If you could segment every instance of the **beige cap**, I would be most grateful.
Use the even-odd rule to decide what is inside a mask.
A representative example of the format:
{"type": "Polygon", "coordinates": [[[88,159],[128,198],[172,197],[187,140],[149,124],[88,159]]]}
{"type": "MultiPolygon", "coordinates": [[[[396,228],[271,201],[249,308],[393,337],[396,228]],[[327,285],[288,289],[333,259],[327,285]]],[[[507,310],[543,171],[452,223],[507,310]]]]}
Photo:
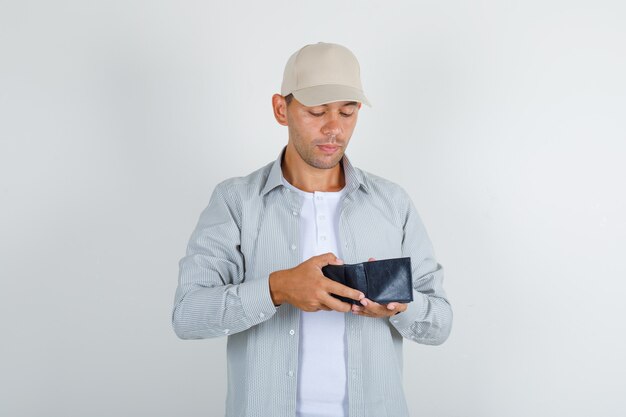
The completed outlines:
{"type": "Polygon", "coordinates": [[[297,100],[306,106],[314,106],[337,101],[353,101],[362,102],[372,107],[363,92],[360,77],[360,66],[354,54],[345,47],[337,44],[320,42],[316,44],[306,45],[293,54],[289,59],[285,67],[281,89],[281,95],[285,96],[292,93],[297,100]]]}

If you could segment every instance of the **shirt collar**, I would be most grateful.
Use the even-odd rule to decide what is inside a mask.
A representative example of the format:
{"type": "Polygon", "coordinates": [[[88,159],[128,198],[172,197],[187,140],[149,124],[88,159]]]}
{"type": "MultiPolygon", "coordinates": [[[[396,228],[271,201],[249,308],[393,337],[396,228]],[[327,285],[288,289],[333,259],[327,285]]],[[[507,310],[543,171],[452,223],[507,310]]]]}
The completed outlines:
{"type": "MultiPolygon", "coordinates": [[[[364,180],[361,172],[354,168],[345,153],[342,160],[346,182],[345,190],[348,194],[362,186],[365,191],[367,191],[367,186],[364,180]]],[[[265,184],[260,194],[263,196],[278,186],[284,186],[282,182],[282,171],[281,164],[283,156],[286,150],[286,145],[280,152],[278,157],[273,163],[265,184]]]]}

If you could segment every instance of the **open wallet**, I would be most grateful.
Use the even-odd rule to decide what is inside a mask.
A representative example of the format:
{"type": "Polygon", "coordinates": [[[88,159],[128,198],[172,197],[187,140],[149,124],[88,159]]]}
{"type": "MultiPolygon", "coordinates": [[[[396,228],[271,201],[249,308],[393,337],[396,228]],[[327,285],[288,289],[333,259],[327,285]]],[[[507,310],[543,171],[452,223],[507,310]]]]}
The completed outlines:
{"type": "MultiPolygon", "coordinates": [[[[323,275],[337,282],[362,292],[366,298],[381,304],[387,304],[391,302],[407,303],[413,301],[412,280],[410,257],[406,257],[371,261],[355,264],[333,265],[327,265],[321,268],[323,275]]],[[[332,294],[333,296],[345,302],[359,305],[359,301],[332,294]]]]}

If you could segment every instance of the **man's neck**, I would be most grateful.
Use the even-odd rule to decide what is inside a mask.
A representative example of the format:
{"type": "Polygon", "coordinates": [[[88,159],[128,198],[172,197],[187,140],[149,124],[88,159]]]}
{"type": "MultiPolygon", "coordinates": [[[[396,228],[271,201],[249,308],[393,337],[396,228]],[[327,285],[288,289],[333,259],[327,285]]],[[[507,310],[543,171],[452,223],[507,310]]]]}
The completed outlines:
{"type": "Polygon", "coordinates": [[[343,167],[343,160],[334,167],[329,169],[323,169],[312,167],[302,160],[295,150],[288,146],[284,154],[281,165],[283,176],[287,181],[295,187],[303,191],[308,192],[322,191],[323,192],[334,192],[339,191],[345,187],[345,177],[343,167]]]}

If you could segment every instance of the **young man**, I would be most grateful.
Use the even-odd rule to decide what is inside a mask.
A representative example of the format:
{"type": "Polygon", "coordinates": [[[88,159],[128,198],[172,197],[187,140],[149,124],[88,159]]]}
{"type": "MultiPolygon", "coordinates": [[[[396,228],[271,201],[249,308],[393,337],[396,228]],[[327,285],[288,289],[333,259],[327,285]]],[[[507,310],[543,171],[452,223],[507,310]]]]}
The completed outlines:
{"type": "Polygon", "coordinates": [[[345,155],[362,103],[369,104],[362,90],[358,60],[347,48],[336,44],[320,43],[305,46],[291,56],[285,68],[281,93],[271,98],[276,121],[288,127],[289,141],[275,161],[244,177],[228,179],[218,184],[190,239],[186,255],[180,262],[180,271],[172,318],[174,330],[181,339],[194,339],[228,336],[227,358],[228,382],[226,416],[273,417],[396,417],[409,416],[402,387],[402,338],[425,344],[442,344],[451,330],[452,312],[442,287],[443,271],[435,259],[427,233],[409,196],[400,186],[354,167],[345,155]],[[326,278],[320,270],[324,265],[360,262],[411,256],[414,301],[407,304],[393,302],[383,306],[365,298],[362,293],[326,278]],[[358,306],[342,302],[331,293],[360,301],[358,306]]]}

